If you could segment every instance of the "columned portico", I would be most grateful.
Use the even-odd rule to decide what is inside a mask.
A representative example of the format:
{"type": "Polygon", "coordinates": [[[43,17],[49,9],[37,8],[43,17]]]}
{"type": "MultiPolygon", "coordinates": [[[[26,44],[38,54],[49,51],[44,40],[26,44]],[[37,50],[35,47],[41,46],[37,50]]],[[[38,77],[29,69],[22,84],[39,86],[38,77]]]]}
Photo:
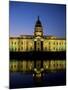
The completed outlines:
{"type": "Polygon", "coordinates": [[[43,40],[39,39],[35,39],[34,42],[34,50],[37,51],[43,51],[43,40]]]}

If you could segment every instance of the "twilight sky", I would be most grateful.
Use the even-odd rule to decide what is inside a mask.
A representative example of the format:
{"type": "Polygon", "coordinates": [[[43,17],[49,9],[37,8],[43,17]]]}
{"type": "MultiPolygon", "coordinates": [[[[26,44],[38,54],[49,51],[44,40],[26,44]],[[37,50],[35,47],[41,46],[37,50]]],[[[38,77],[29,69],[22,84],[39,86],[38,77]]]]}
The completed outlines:
{"type": "Polygon", "coordinates": [[[41,21],[43,27],[43,31],[45,35],[53,35],[59,37],[65,37],[66,29],[66,6],[64,5],[48,4],[34,3],[16,2],[18,1],[10,1],[9,6],[9,23],[10,27],[9,25],[10,32],[10,36],[14,36],[25,35],[33,35],[35,24],[37,20],[38,15],[40,17],[40,21],[41,21]]]}

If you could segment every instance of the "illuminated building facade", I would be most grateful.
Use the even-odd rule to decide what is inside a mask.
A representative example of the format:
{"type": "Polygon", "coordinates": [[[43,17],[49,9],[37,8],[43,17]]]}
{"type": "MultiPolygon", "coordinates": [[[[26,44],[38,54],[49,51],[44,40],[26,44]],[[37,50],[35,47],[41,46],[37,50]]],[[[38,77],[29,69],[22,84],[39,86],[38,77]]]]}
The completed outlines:
{"type": "MultiPolygon", "coordinates": [[[[10,41],[9,42],[10,46],[9,47],[11,52],[23,52],[38,51],[46,51],[53,52],[66,51],[66,42],[65,38],[58,38],[54,36],[48,36],[44,35],[43,30],[42,24],[41,23],[39,17],[38,18],[35,25],[34,31],[34,35],[21,35],[18,37],[10,37],[10,41]]],[[[34,61],[27,60],[29,61],[21,60],[17,61],[13,60],[11,61],[10,62],[10,70],[13,71],[18,71],[18,68],[19,70],[20,71],[30,71],[34,69],[34,61]],[[19,68],[17,67],[21,67],[19,68]]],[[[48,70],[65,69],[65,60],[43,60],[43,67],[46,71],[48,68],[48,70]]],[[[42,61],[37,61],[36,66],[38,68],[40,68],[40,62],[42,61]]]]}

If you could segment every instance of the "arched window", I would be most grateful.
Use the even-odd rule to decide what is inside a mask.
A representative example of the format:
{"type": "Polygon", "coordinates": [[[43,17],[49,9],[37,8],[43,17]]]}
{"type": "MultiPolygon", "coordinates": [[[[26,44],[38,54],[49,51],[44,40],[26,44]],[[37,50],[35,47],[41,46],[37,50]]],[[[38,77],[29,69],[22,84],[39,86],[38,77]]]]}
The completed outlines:
{"type": "Polygon", "coordinates": [[[59,44],[61,45],[61,41],[59,44]]]}
{"type": "Polygon", "coordinates": [[[16,46],[16,41],[15,44],[16,46]]]}
{"type": "Polygon", "coordinates": [[[58,41],[57,44],[58,46],[58,41]]]}
{"type": "Polygon", "coordinates": [[[16,65],[14,65],[14,68],[16,68],[16,65]]]}
{"type": "Polygon", "coordinates": [[[12,44],[13,46],[13,42],[12,40],[12,44]]]}

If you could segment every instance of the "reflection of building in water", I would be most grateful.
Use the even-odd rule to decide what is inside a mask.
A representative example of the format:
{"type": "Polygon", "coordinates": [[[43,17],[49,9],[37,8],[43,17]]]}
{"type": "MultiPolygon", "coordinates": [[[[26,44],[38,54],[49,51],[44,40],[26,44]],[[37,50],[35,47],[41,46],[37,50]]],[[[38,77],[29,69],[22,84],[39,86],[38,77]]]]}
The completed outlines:
{"type": "MultiPolygon", "coordinates": [[[[20,61],[16,60],[12,60],[10,63],[10,71],[24,71],[22,72],[29,71],[33,71],[34,69],[34,61],[28,60],[29,61],[23,60],[18,60],[20,61]]],[[[64,70],[66,67],[65,60],[43,60],[43,67],[46,72],[46,70],[48,71],[51,70],[49,71],[59,70],[57,71],[61,70],[64,70]]]]}
{"type": "MultiPolygon", "coordinates": [[[[10,37],[10,41],[9,45],[10,43],[9,49],[10,47],[10,51],[15,52],[23,52],[27,51],[25,52],[32,51],[52,51],[54,52],[59,51],[57,52],[61,51],[65,51],[66,47],[65,49],[66,44],[66,40],[63,38],[58,38],[54,36],[49,36],[43,35],[43,28],[41,23],[39,19],[39,16],[38,19],[36,22],[34,30],[34,35],[22,35],[18,37],[10,37]]],[[[11,70],[16,71],[19,69],[21,71],[25,71],[32,70],[34,67],[34,61],[28,61],[22,60],[24,61],[17,61],[14,60],[10,61],[10,70],[13,71],[11,70]]],[[[51,70],[56,69],[61,69],[65,68],[65,60],[49,60],[51,61],[47,60],[43,60],[43,65],[44,69],[50,69],[48,70],[53,69],[51,70]]],[[[38,63],[40,66],[39,62],[38,63]]]]}

